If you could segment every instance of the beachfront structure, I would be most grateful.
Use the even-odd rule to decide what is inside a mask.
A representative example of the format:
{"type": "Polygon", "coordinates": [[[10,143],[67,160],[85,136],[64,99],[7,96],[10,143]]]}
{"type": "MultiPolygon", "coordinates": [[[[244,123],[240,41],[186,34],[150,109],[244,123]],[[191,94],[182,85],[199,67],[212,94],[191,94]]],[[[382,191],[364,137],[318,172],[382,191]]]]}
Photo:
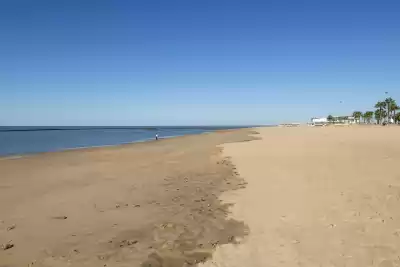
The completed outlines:
{"type": "Polygon", "coordinates": [[[328,122],[328,118],[324,117],[319,118],[315,117],[311,118],[311,123],[308,125],[315,126],[324,126],[328,124],[331,124],[348,125],[357,123],[357,120],[352,116],[332,116],[332,120],[328,122]]]}
{"type": "Polygon", "coordinates": [[[281,127],[297,127],[301,125],[300,123],[283,123],[278,125],[281,127]]]}
{"type": "Polygon", "coordinates": [[[351,116],[333,116],[333,123],[338,124],[354,124],[358,122],[355,117],[351,116]]]}
{"type": "Polygon", "coordinates": [[[313,117],[315,118],[311,118],[311,125],[314,126],[324,126],[328,124],[328,119],[325,117],[321,118],[313,117]]]}

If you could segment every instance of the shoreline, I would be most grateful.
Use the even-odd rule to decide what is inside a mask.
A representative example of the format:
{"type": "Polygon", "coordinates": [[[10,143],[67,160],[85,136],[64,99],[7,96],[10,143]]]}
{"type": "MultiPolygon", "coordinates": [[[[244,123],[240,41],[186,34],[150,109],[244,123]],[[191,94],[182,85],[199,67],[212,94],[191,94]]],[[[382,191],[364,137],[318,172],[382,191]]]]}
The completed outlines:
{"type": "MultiPolygon", "coordinates": [[[[90,146],[85,146],[55,150],[49,151],[37,152],[17,154],[0,155],[0,161],[5,160],[13,160],[45,154],[52,153],[59,153],[71,151],[93,149],[105,148],[123,146],[130,145],[147,143],[155,141],[154,138],[146,138],[144,139],[138,140],[130,142],[106,145],[90,146]]],[[[242,128],[222,129],[206,131],[201,133],[174,135],[164,136],[160,138],[156,141],[168,140],[174,138],[179,138],[187,136],[193,136],[207,134],[222,131],[231,131],[247,129],[251,129],[253,128],[244,127],[242,128]]]]}
{"type": "Polygon", "coordinates": [[[228,218],[231,204],[220,201],[219,196],[224,192],[245,188],[246,184],[228,158],[222,155],[221,144],[254,140],[250,135],[253,129],[235,129],[170,138],[158,141],[137,143],[125,145],[45,153],[12,161],[0,161],[2,172],[0,180],[0,246],[11,240],[13,247],[0,252],[0,265],[25,266],[34,262],[39,266],[63,266],[68,263],[72,266],[101,266],[105,264],[115,266],[161,264],[180,266],[185,262],[199,262],[210,258],[216,247],[223,244],[238,242],[249,233],[245,223],[228,218]]]}

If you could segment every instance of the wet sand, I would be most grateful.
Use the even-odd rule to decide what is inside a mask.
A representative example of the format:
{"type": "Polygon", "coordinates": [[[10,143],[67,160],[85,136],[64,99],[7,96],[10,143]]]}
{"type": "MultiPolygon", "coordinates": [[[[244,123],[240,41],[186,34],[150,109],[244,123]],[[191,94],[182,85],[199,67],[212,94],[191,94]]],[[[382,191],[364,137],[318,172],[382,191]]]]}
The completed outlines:
{"type": "Polygon", "coordinates": [[[0,246],[0,266],[163,266],[176,267],[194,264],[210,257],[215,247],[228,243],[237,243],[249,232],[244,222],[227,218],[229,205],[220,201],[220,193],[244,188],[246,184],[237,174],[229,159],[223,156],[220,145],[225,143],[250,140],[247,129],[211,133],[129,145],[39,154],[21,158],[0,160],[0,246]]]}
{"type": "Polygon", "coordinates": [[[273,266],[376,266],[385,267],[400,266],[400,141],[400,127],[367,127],[355,126],[353,127],[329,127],[269,128],[259,129],[261,140],[243,143],[224,144],[224,155],[231,157],[240,174],[248,183],[246,188],[232,192],[225,192],[221,197],[227,202],[236,203],[231,209],[231,218],[238,221],[245,221],[251,232],[240,245],[227,244],[217,247],[212,259],[201,266],[239,267],[248,266],[258,267],[273,266]]]}

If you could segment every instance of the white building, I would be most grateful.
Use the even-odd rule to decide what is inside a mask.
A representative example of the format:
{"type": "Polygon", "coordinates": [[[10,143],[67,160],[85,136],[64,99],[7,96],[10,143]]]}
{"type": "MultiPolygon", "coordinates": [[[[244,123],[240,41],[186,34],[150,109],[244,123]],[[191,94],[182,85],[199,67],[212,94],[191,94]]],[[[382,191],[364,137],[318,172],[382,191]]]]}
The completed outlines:
{"type": "Polygon", "coordinates": [[[311,123],[308,124],[311,126],[325,126],[329,124],[342,125],[346,125],[353,124],[357,123],[357,120],[352,116],[333,116],[331,122],[330,120],[329,122],[327,117],[318,117],[320,118],[315,117],[311,118],[311,123]]]}
{"type": "Polygon", "coordinates": [[[357,123],[357,119],[356,121],[355,117],[351,116],[334,116],[333,119],[333,123],[338,124],[353,124],[357,123]]]}
{"type": "Polygon", "coordinates": [[[311,119],[311,125],[314,126],[324,126],[328,124],[328,120],[326,117],[318,118],[314,118],[316,117],[312,118],[311,119]]]}

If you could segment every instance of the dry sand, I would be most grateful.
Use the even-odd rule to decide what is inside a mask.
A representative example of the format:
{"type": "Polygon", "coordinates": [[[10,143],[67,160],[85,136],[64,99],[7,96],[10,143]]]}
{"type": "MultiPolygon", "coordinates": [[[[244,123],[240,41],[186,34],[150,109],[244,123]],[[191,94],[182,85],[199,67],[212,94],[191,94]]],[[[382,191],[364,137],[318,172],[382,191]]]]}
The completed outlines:
{"type": "Polygon", "coordinates": [[[246,234],[247,229],[243,222],[227,219],[228,205],[221,203],[218,197],[222,192],[243,187],[243,182],[235,173],[234,167],[221,154],[220,143],[248,140],[248,130],[237,130],[182,137],[138,144],[40,154],[16,159],[0,159],[0,247],[0,266],[46,266],[50,267],[65,266],[151,266],[176,267],[206,259],[217,245],[232,242],[246,234]]]}
{"type": "Polygon", "coordinates": [[[238,267],[249,266],[258,267],[272,266],[379,266],[383,267],[400,266],[400,127],[353,127],[268,128],[259,129],[262,140],[224,145],[224,154],[231,157],[240,174],[249,183],[245,189],[223,194],[223,200],[236,204],[231,209],[234,220],[242,220],[250,227],[250,233],[240,245],[227,244],[218,247],[211,260],[200,266],[238,267]]]}

